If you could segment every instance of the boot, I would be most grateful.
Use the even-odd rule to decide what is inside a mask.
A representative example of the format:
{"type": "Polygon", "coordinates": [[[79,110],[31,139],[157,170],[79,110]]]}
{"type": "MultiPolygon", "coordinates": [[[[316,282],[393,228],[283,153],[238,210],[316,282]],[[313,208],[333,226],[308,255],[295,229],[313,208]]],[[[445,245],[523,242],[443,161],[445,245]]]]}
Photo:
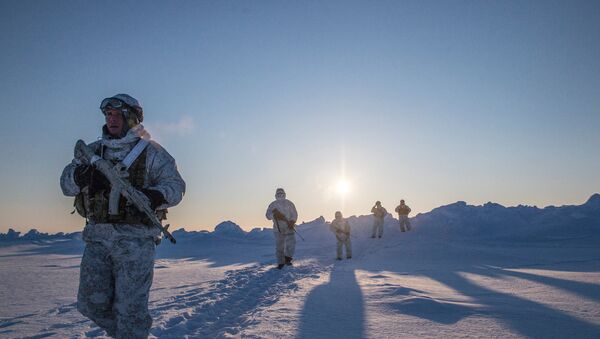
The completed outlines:
{"type": "Polygon", "coordinates": [[[292,262],[293,258],[291,257],[285,256],[285,265],[291,265],[289,266],[293,265],[292,262]]]}
{"type": "Polygon", "coordinates": [[[279,264],[277,267],[277,269],[281,270],[285,265],[283,264],[279,264]]]}

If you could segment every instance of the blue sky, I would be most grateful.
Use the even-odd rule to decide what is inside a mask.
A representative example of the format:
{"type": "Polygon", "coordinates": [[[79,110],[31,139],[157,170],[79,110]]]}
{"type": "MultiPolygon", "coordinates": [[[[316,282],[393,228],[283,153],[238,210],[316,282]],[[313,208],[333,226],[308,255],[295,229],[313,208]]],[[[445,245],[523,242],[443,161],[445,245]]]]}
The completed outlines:
{"type": "Polygon", "coordinates": [[[541,206],[583,203],[592,193],[600,191],[600,132],[600,3],[594,1],[97,1],[1,1],[0,6],[0,115],[0,156],[0,230],[37,228],[49,232],[81,230],[83,220],[71,214],[73,200],[62,196],[57,180],[65,164],[71,160],[74,142],[80,138],[90,143],[99,136],[103,118],[97,106],[102,98],[123,92],[133,95],[144,105],[146,129],[175,157],[189,188],[183,203],[168,214],[174,227],[209,230],[222,220],[232,220],[246,229],[268,225],[263,214],[277,187],[284,187],[299,209],[300,220],[308,221],[323,215],[329,220],[338,209],[346,215],[367,214],[376,199],[391,211],[403,197],[416,213],[459,200],[477,204],[493,201],[506,205],[527,204],[541,206]],[[350,190],[341,194],[335,187],[344,178],[350,190]]]}

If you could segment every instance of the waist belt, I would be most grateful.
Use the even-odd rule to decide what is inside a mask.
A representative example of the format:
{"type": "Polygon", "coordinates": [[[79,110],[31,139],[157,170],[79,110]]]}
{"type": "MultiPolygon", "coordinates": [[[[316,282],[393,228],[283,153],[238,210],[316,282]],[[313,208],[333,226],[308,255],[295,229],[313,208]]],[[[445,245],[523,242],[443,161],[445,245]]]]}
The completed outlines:
{"type": "Polygon", "coordinates": [[[100,223],[125,224],[137,224],[150,225],[151,223],[149,219],[143,215],[133,214],[135,215],[128,214],[123,215],[108,215],[105,217],[98,217],[90,218],[90,222],[95,224],[100,223]]]}

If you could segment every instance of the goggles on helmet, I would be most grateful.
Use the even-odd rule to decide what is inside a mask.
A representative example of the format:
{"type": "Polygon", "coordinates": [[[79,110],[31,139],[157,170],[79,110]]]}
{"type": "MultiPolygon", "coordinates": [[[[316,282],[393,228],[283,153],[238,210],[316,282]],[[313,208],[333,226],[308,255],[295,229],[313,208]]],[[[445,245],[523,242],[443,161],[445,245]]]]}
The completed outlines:
{"type": "Polygon", "coordinates": [[[124,102],[118,99],[114,98],[105,98],[101,103],[100,108],[103,112],[107,107],[110,107],[120,109],[126,107],[128,107],[124,102]]]}

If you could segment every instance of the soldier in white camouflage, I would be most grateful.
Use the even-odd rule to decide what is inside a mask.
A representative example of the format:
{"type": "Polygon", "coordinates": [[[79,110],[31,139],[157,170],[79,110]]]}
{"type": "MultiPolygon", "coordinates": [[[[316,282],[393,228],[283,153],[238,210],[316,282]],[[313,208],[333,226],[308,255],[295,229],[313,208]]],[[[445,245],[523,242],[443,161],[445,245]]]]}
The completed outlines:
{"type": "Polygon", "coordinates": [[[411,229],[411,225],[408,216],[411,211],[410,207],[405,204],[405,200],[401,199],[403,200],[400,200],[400,205],[397,206],[395,210],[399,215],[399,221],[400,227],[402,232],[410,231],[411,229]]]}
{"type": "Polygon", "coordinates": [[[295,205],[290,200],[286,199],[286,194],[283,188],[277,188],[275,196],[276,200],[269,204],[266,213],[266,218],[273,221],[273,227],[276,245],[276,250],[277,268],[281,269],[286,265],[292,265],[296,242],[295,233],[295,225],[298,215],[295,205]]]}
{"type": "MultiPolygon", "coordinates": [[[[118,212],[109,210],[110,182],[100,171],[76,158],[63,170],[60,183],[65,196],[75,196],[76,210],[87,220],[82,236],[86,244],[80,268],[80,282],[77,301],[78,310],[106,331],[107,335],[118,338],[147,338],[152,322],[148,309],[149,291],[152,283],[156,242],[160,235],[159,228],[152,227],[146,216],[122,196],[118,200],[118,212]]],[[[147,202],[161,219],[166,219],[166,209],[179,204],[185,192],[185,184],[178,171],[175,161],[165,149],[152,140],[142,125],[143,111],[138,101],[127,94],[119,94],[103,100],[100,107],[106,121],[101,139],[89,145],[98,156],[113,163],[125,166],[127,180],[147,198],[147,202]]]]}
{"type": "Polygon", "coordinates": [[[345,219],[340,211],[335,211],[335,218],[330,225],[330,229],[334,234],[336,238],[337,242],[337,260],[342,260],[342,252],[344,246],[346,250],[346,258],[350,260],[352,256],[351,235],[351,228],[349,223],[347,219],[345,219]]]}
{"type": "Polygon", "coordinates": [[[372,208],[371,213],[373,213],[374,219],[371,238],[377,238],[375,237],[381,238],[383,233],[384,219],[387,213],[386,209],[382,206],[380,201],[376,201],[375,205],[372,208]]]}

